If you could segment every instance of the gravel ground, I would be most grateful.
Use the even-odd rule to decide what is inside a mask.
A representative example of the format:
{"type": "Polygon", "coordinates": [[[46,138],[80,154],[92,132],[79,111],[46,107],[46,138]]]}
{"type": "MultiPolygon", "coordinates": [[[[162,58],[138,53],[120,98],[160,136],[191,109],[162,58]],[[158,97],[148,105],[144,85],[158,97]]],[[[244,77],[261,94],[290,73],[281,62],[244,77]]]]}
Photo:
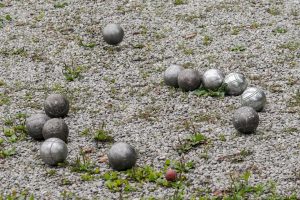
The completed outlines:
{"type": "MultiPolygon", "coordinates": [[[[276,183],[279,194],[289,195],[294,191],[300,198],[300,137],[299,117],[300,111],[299,87],[300,73],[299,59],[300,33],[300,2],[296,0],[271,0],[267,1],[239,0],[212,1],[208,0],[188,0],[185,4],[175,5],[173,1],[130,1],[70,0],[65,2],[49,0],[45,1],[5,0],[0,5],[0,46],[0,118],[0,126],[6,127],[5,120],[19,113],[25,113],[29,116],[43,111],[43,103],[48,94],[55,92],[66,94],[71,102],[71,109],[66,121],[70,130],[68,146],[69,150],[68,162],[73,163],[81,148],[94,148],[89,156],[103,172],[109,170],[108,164],[98,162],[99,158],[107,152],[111,144],[96,145],[91,135],[84,136],[80,133],[88,127],[92,133],[104,123],[116,140],[127,142],[135,147],[139,153],[138,166],[149,164],[158,169],[162,167],[166,159],[176,160],[180,158],[174,147],[180,139],[186,138],[192,132],[186,128],[188,122],[192,122],[196,129],[212,140],[210,145],[197,147],[184,156],[185,161],[194,160],[195,168],[186,175],[192,184],[186,192],[187,199],[199,188],[207,187],[214,191],[226,189],[230,180],[229,174],[251,170],[253,174],[250,179],[251,183],[266,183],[271,180],[276,183]],[[245,74],[251,86],[261,87],[266,93],[268,102],[264,111],[259,113],[260,121],[257,133],[245,136],[236,133],[231,122],[232,113],[240,106],[239,97],[214,98],[210,97],[199,97],[191,92],[187,93],[165,86],[162,79],[162,72],[172,63],[180,64],[185,67],[198,69],[201,73],[210,68],[218,68],[225,73],[238,72],[245,74]],[[102,39],[101,32],[103,26],[111,22],[120,23],[125,32],[124,41],[117,47],[108,46],[102,39]],[[81,78],[77,78],[73,81],[67,81],[63,73],[65,66],[73,67],[82,66],[81,78]],[[233,162],[230,156],[242,151],[247,150],[253,152],[240,162],[233,162]]],[[[39,143],[26,136],[25,140],[14,143],[4,142],[2,148],[16,147],[16,155],[0,160],[0,193],[7,194],[14,190],[19,191],[27,190],[38,199],[60,199],[64,190],[82,198],[112,199],[119,198],[119,194],[110,192],[104,185],[104,180],[82,181],[78,173],[71,172],[69,167],[47,167],[39,157],[39,143]],[[49,177],[48,170],[55,170],[56,174],[49,177]],[[62,184],[63,179],[69,179],[70,185],[62,184]]],[[[166,195],[172,194],[174,190],[161,187],[151,190],[153,184],[146,184],[140,189],[126,195],[131,199],[152,196],[164,199],[166,195]]],[[[7,140],[1,129],[0,137],[7,140]]]]}

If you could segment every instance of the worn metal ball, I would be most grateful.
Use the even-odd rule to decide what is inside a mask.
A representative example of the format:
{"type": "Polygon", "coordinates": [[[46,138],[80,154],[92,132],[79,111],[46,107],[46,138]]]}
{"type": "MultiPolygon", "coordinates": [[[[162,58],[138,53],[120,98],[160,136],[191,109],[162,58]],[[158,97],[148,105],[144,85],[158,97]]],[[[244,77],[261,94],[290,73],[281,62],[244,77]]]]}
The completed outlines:
{"type": "Polygon", "coordinates": [[[251,107],[245,106],[236,110],[233,116],[233,124],[235,128],[238,132],[247,134],[255,132],[258,126],[259,122],[259,116],[255,110],[251,107]]]}
{"type": "Polygon", "coordinates": [[[44,126],[42,130],[43,137],[46,139],[51,138],[53,137],[58,138],[66,142],[68,137],[69,131],[68,127],[64,120],[59,118],[55,118],[48,120],[44,125],[44,126]]]}
{"type": "Polygon", "coordinates": [[[180,71],[178,75],[178,83],[179,87],[185,91],[191,91],[197,89],[201,84],[201,79],[200,75],[198,71],[193,69],[185,69],[181,71],[180,71]]]}
{"type": "Polygon", "coordinates": [[[226,93],[230,95],[234,95],[236,96],[242,94],[247,87],[248,83],[244,75],[239,73],[231,73],[227,75],[226,74],[224,81],[224,82],[226,85],[226,93]]]}
{"type": "Polygon", "coordinates": [[[108,153],[108,158],[110,166],[115,170],[119,171],[126,170],[131,168],[135,165],[137,158],[137,154],[134,148],[126,143],[122,142],[117,142],[111,147],[108,153]]]}
{"type": "Polygon", "coordinates": [[[27,119],[26,120],[26,128],[28,132],[29,135],[33,138],[37,140],[39,140],[43,139],[43,136],[42,131],[44,124],[51,118],[44,114],[37,114],[33,115],[27,119]]]}
{"type": "Polygon", "coordinates": [[[56,165],[59,163],[60,163],[64,162],[67,157],[68,151],[66,143],[62,140],[58,138],[49,138],[42,143],[40,147],[40,155],[42,159],[46,164],[51,165],[56,165]]]}
{"type": "Polygon", "coordinates": [[[202,79],[202,83],[205,89],[215,90],[219,88],[222,84],[224,80],[224,75],[220,70],[216,69],[209,69],[203,74],[202,79]]]}
{"type": "Polygon", "coordinates": [[[179,72],[183,70],[184,68],[182,66],[174,64],[171,64],[166,70],[164,73],[164,80],[165,84],[171,86],[175,87],[179,87],[178,84],[178,76],[179,72]]]}
{"type": "Polygon", "coordinates": [[[106,42],[111,45],[116,45],[120,43],[123,39],[124,35],[124,31],[120,25],[118,24],[109,24],[105,26],[102,33],[103,33],[103,37],[106,42]]]}
{"type": "Polygon", "coordinates": [[[241,102],[242,106],[249,106],[256,110],[257,112],[262,111],[265,106],[266,102],[266,96],[263,90],[260,89],[255,87],[250,87],[246,89],[241,96],[241,102]]]}
{"type": "Polygon", "coordinates": [[[69,102],[63,95],[59,94],[52,94],[48,96],[44,103],[44,109],[46,114],[51,117],[64,117],[68,114],[69,110],[69,102]]]}

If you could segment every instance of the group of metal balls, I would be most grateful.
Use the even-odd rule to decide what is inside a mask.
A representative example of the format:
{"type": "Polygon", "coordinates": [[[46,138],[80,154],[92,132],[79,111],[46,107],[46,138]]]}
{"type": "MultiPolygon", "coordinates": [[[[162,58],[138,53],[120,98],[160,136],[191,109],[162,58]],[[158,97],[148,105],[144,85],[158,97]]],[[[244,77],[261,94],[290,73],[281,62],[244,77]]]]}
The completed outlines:
{"type": "MultiPolygon", "coordinates": [[[[45,141],[41,144],[40,149],[40,155],[42,159],[46,164],[51,165],[56,165],[60,163],[64,162],[68,155],[67,140],[69,134],[69,130],[67,125],[63,119],[68,114],[69,108],[69,102],[63,95],[57,94],[52,94],[48,96],[44,103],[44,109],[46,114],[36,114],[30,117],[26,121],[26,127],[30,136],[36,140],[40,140],[45,139],[45,141]]],[[[130,168],[135,165],[137,158],[137,153],[133,147],[125,143],[121,142],[116,142],[111,148],[108,153],[109,164],[113,169],[118,170],[125,170],[130,168]]]]}
{"type": "Polygon", "coordinates": [[[44,108],[45,114],[37,114],[33,115],[26,120],[26,127],[29,134],[32,138],[37,140],[41,140],[45,139],[45,141],[41,144],[40,149],[40,153],[42,160],[46,163],[50,165],[54,165],[65,160],[67,156],[68,151],[66,143],[69,133],[69,129],[67,125],[63,119],[68,114],[69,110],[69,102],[63,95],[57,94],[50,94],[46,99],[44,103],[44,108]]]}
{"type": "Polygon", "coordinates": [[[259,122],[259,117],[257,113],[263,110],[265,106],[266,102],[266,96],[263,90],[256,87],[248,87],[247,89],[248,84],[247,80],[243,74],[234,72],[229,74],[225,76],[221,70],[217,69],[210,69],[206,71],[201,75],[197,70],[193,69],[185,69],[181,66],[176,64],[172,64],[164,71],[164,80],[165,84],[173,87],[180,88],[184,91],[191,91],[195,90],[201,86],[205,89],[215,91],[219,89],[224,84],[226,94],[236,96],[241,95],[241,107],[235,111],[232,120],[234,126],[237,131],[243,133],[251,133],[255,132],[258,126],[259,122]]]}
{"type": "MultiPolygon", "coordinates": [[[[259,117],[256,111],[262,111],[266,102],[266,97],[264,92],[257,88],[251,87],[247,89],[248,84],[246,79],[243,74],[237,73],[231,73],[225,76],[219,69],[209,69],[202,76],[197,70],[191,69],[185,69],[179,65],[171,64],[166,70],[164,74],[164,80],[167,85],[180,88],[184,91],[191,91],[195,90],[201,86],[209,90],[216,90],[224,84],[226,87],[226,94],[231,95],[241,95],[241,101],[242,107],[236,110],[233,116],[233,125],[239,132],[246,133],[251,133],[255,131],[259,122],[259,117]]],[[[69,133],[68,127],[62,118],[66,117],[69,111],[69,101],[63,96],[59,94],[51,94],[45,101],[44,106],[45,114],[36,114],[27,119],[26,125],[29,135],[33,138],[39,140],[45,139],[40,148],[40,155],[42,159],[46,164],[53,165],[64,162],[68,155],[67,140],[69,133]]],[[[116,142],[110,149],[107,155],[110,166],[115,170],[120,171],[132,168],[136,164],[137,158],[137,153],[133,147],[126,143],[122,142],[116,142]]],[[[117,45],[123,40],[124,32],[120,25],[116,24],[109,24],[104,27],[102,32],[104,40],[111,45],[117,45]]],[[[176,180],[176,172],[170,168],[166,174],[166,179],[172,181],[176,180]]]]}

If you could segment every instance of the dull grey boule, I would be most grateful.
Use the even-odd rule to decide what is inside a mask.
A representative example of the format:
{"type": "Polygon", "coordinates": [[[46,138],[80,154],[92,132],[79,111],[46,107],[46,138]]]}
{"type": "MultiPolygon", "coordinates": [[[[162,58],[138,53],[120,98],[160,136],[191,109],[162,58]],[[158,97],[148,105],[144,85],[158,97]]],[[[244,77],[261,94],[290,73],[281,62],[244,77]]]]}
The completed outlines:
{"type": "Polygon", "coordinates": [[[69,102],[63,95],[59,94],[52,94],[48,96],[44,103],[44,108],[45,112],[49,117],[53,118],[64,117],[68,114],[69,110],[69,102]]]}
{"type": "Polygon", "coordinates": [[[259,122],[259,116],[255,110],[251,107],[245,106],[236,110],[232,118],[233,124],[236,130],[241,133],[249,134],[255,132],[258,126],[259,122]]]}
{"type": "Polygon", "coordinates": [[[51,138],[53,137],[58,138],[64,141],[65,142],[67,142],[68,134],[69,134],[69,130],[67,125],[63,119],[58,118],[55,118],[48,120],[45,124],[42,130],[43,137],[46,139],[51,138]]]}
{"type": "Polygon", "coordinates": [[[185,69],[181,71],[180,71],[178,75],[178,82],[179,88],[180,88],[185,91],[192,91],[198,88],[201,84],[201,79],[200,75],[198,71],[193,69],[185,69]]]}
{"type": "Polygon", "coordinates": [[[26,128],[28,132],[28,133],[33,139],[40,140],[44,138],[42,132],[43,127],[46,122],[51,118],[45,114],[36,114],[34,115],[33,115],[27,119],[26,120],[26,128]]]}
{"type": "Polygon", "coordinates": [[[115,170],[119,171],[126,170],[131,168],[135,165],[137,158],[137,154],[134,148],[128,144],[123,142],[118,142],[114,144],[113,144],[108,153],[108,158],[110,166],[115,170]]]}
{"type": "Polygon", "coordinates": [[[174,64],[171,64],[166,70],[164,73],[164,80],[165,84],[170,86],[178,88],[179,87],[178,84],[178,76],[179,72],[183,70],[184,68],[182,66],[174,64]]]}

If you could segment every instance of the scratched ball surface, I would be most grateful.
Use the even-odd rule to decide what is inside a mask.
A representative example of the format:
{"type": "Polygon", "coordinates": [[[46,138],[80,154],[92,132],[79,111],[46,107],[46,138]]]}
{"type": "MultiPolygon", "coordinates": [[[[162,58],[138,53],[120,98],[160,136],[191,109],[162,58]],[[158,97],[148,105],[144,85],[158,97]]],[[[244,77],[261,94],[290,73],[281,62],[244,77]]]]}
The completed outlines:
{"type": "Polygon", "coordinates": [[[119,171],[126,170],[131,168],[135,165],[137,158],[137,154],[134,148],[128,144],[123,142],[118,142],[114,144],[113,144],[108,153],[108,158],[110,166],[115,170],[119,171]]]}
{"type": "Polygon", "coordinates": [[[33,138],[37,140],[39,140],[43,139],[43,136],[42,131],[44,124],[51,118],[44,114],[37,114],[33,115],[27,119],[26,120],[26,128],[28,132],[29,135],[33,138]]]}
{"type": "Polygon", "coordinates": [[[44,126],[42,130],[43,137],[46,139],[51,138],[53,137],[58,138],[66,142],[68,137],[69,131],[68,127],[64,120],[59,118],[55,118],[48,120],[44,125],[44,126]]]}
{"type": "Polygon", "coordinates": [[[233,116],[233,117],[232,121],[235,128],[238,132],[247,134],[255,132],[258,126],[259,122],[259,116],[257,113],[252,107],[245,106],[236,110],[233,116]]]}
{"type": "Polygon", "coordinates": [[[202,83],[205,89],[215,90],[219,88],[222,84],[224,80],[224,75],[220,70],[216,69],[209,69],[203,74],[202,79],[202,83]]]}
{"type": "Polygon", "coordinates": [[[178,87],[178,76],[179,72],[183,70],[184,68],[182,66],[174,64],[171,64],[166,70],[164,73],[164,80],[165,84],[170,86],[177,87],[178,87]]]}
{"type": "Polygon", "coordinates": [[[257,111],[262,111],[265,106],[266,102],[266,96],[263,90],[260,89],[255,87],[250,87],[246,89],[241,96],[241,102],[242,106],[249,106],[253,108],[257,111]]]}
{"type": "Polygon", "coordinates": [[[40,155],[42,159],[46,164],[51,165],[56,165],[59,163],[64,162],[67,157],[68,153],[68,151],[66,143],[62,140],[58,138],[49,138],[42,143],[40,147],[40,155]]]}
{"type": "Polygon", "coordinates": [[[240,73],[231,73],[227,75],[226,75],[224,79],[224,83],[226,84],[226,92],[227,94],[236,96],[242,94],[247,87],[248,85],[248,83],[244,75],[240,73]]]}
{"type": "Polygon", "coordinates": [[[180,71],[178,75],[178,84],[181,89],[185,91],[192,91],[198,88],[201,84],[201,79],[200,75],[198,71],[193,69],[185,69],[181,71],[180,71]]]}
{"type": "Polygon", "coordinates": [[[116,45],[120,43],[123,39],[124,35],[124,31],[120,25],[118,24],[107,24],[103,29],[102,34],[103,32],[103,37],[106,42],[111,45],[116,45]]]}
{"type": "Polygon", "coordinates": [[[44,109],[46,114],[50,117],[64,117],[68,114],[69,110],[69,102],[67,99],[67,98],[60,94],[52,94],[48,96],[44,103],[44,109]]]}

